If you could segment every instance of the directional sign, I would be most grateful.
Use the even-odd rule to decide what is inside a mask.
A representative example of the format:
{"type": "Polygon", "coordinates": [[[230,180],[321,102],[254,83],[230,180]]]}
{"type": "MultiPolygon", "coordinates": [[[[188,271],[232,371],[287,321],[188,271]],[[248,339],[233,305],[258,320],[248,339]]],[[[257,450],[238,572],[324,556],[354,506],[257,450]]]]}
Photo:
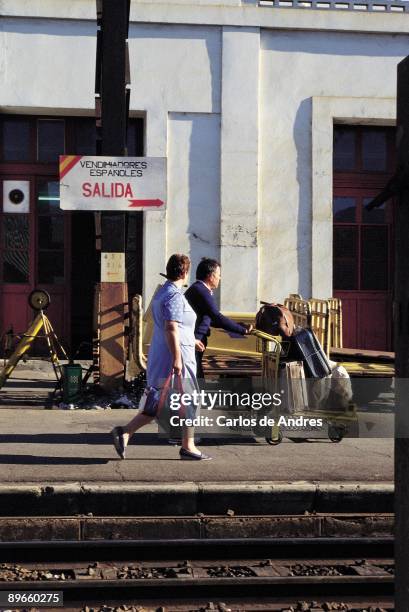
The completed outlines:
{"type": "Polygon", "coordinates": [[[107,211],[114,210],[163,210],[166,206],[166,158],[138,157],[110,157],[65,155],[59,157],[60,181],[60,207],[65,210],[107,211]]]}

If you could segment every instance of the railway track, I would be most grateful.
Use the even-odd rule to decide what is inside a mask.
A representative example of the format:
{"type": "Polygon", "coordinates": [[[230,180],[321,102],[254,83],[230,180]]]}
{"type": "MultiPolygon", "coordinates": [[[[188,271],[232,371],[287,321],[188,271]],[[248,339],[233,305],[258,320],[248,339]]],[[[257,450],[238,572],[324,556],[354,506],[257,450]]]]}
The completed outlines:
{"type": "Polygon", "coordinates": [[[111,541],[67,542],[20,542],[0,545],[0,590],[35,591],[46,587],[47,591],[63,591],[65,607],[79,611],[83,602],[94,609],[126,609],[126,605],[142,604],[145,611],[165,606],[165,610],[220,610],[220,601],[231,610],[376,610],[392,610],[394,570],[392,538],[306,538],[270,539],[260,539],[111,541]],[[342,605],[355,607],[332,607],[342,605]]]}

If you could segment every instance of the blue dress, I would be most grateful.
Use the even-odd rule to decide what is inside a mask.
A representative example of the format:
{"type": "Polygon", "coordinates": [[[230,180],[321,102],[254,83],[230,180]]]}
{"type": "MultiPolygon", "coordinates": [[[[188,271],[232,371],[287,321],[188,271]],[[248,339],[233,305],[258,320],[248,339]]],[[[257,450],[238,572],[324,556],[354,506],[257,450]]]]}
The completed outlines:
{"type": "Polygon", "coordinates": [[[198,388],[196,377],[195,341],[194,331],[196,320],[196,315],[192,308],[183,295],[181,290],[168,280],[157,292],[152,303],[152,310],[154,325],[152,341],[148,352],[147,373],[147,385],[161,389],[173,366],[173,358],[166,340],[165,326],[167,321],[174,321],[178,322],[179,338],[183,365],[182,374],[183,391],[187,393],[198,388]]]}

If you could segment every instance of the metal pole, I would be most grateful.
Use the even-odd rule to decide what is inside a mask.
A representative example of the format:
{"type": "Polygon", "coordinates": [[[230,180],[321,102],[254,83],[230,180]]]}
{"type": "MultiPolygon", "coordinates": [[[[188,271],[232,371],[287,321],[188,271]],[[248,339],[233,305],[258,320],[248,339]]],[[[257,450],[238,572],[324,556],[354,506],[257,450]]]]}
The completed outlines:
{"type": "Polygon", "coordinates": [[[398,174],[401,178],[399,194],[396,205],[395,270],[394,337],[396,360],[396,407],[395,430],[395,555],[396,561],[395,584],[395,610],[401,612],[407,612],[409,608],[409,443],[408,405],[409,353],[409,185],[407,170],[409,166],[409,56],[398,65],[397,111],[398,174]]]}
{"type": "MultiPolygon", "coordinates": [[[[129,98],[129,91],[126,87],[129,82],[129,66],[127,46],[130,0],[97,0],[97,17],[100,28],[97,41],[96,93],[99,97],[96,101],[97,126],[99,130],[98,153],[105,156],[122,156],[126,154],[127,126],[129,98]]],[[[126,218],[124,213],[101,213],[100,219],[101,249],[101,295],[100,374],[101,385],[108,389],[121,386],[123,380],[125,360],[125,344],[124,329],[125,305],[128,301],[125,265],[125,252],[126,218]],[[109,282],[104,276],[105,265],[116,270],[116,282],[109,282]]]]}

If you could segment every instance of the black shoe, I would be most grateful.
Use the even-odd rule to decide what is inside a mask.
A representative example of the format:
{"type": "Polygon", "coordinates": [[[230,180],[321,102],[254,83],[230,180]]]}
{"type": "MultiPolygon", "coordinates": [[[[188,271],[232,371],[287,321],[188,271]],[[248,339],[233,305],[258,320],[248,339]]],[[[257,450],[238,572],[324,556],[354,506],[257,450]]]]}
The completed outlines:
{"type": "Polygon", "coordinates": [[[202,452],[198,453],[194,453],[185,449],[182,447],[179,452],[180,456],[181,459],[200,460],[210,460],[213,458],[212,457],[202,452]]]}
{"type": "Polygon", "coordinates": [[[122,427],[119,426],[114,428],[111,432],[113,439],[113,443],[116,451],[121,459],[125,459],[125,449],[124,436],[124,432],[122,427]]]}

